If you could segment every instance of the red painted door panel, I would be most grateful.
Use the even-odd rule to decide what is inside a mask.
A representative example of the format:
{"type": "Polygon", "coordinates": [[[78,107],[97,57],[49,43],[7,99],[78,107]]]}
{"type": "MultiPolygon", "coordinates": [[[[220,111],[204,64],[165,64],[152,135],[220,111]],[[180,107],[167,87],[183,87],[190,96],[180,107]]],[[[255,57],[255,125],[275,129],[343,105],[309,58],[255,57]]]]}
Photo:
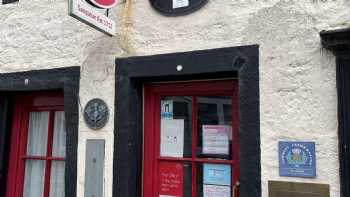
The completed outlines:
{"type": "Polygon", "coordinates": [[[224,81],[211,81],[178,83],[156,84],[145,85],[144,90],[144,163],[143,197],[229,197],[238,196],[238,192],[235,186],[239,179],[238,152],[238,85],[236,80],[226,80],[224,81]]]}

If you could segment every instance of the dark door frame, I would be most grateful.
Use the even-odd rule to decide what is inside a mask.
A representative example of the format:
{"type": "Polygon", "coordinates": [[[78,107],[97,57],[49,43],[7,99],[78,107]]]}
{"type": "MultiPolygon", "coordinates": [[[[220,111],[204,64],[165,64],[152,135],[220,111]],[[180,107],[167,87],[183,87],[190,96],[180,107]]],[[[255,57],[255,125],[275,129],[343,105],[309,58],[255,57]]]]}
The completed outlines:
{"type": "Polygon", "coordinates": [[[216,49],[140,57],[132,57],[116,59],[116,71],[115,86],[116,90],[115,101],[114,156],[113,179],[113,197],[123,196],[124,197],[140,197],[142,194],[141,190],[142,178],[142,156],[143,150],[142,137],[142,116],[143,84],[151,82],[210,79],[238,78],[239,84],[239,120],[240,180],[241,184],[240,189],[240,197],[261,197],[260,137],[259,86],[259,47],[256,45],[247,46],[216,49]],[[183,68],[180,72],[175,68],[181,64],[183,68]]]}
{"type": "MultiPolygon", "coordinates": [[[[78,105],[79,95],[80,67],[70,67],[66,68],[62,68],[45,70],[40,70],[21,72],[0,74],[0,98],[6,102],[0,102],[0,117],[5,119],[1,120],[7,123],[11,121],[11,105],[12,96],[17,92],[60,90],[64,92],[64,106],[66,121],[66,130],[67,134],[66,143],[65,183],[65,196],[68,197],[76,196],[77,170],[77,157],[78,135],[79,111],[79,103],[78,105]]],[[[11,131],[11,127],[7,125],[3,126],[0,126],[0,142],[5,141],[9,141],[8,138],[11,131]]],[[[0,144],[0,158],[8,158],[8,143],[0,144]]],[[[6,179],[7,160],[0,160],[1,165],[4,169],[0,169],[6,179]]],[[[6,184],[1,184],[0,192],[5,192],[6,184]]],[[[0,196],[5,196],[5,194],[0,193],[0,196]]]]}
{"type": "Polygon", "coordinates": [[[340,173],[341,191],[341,197],[346,197],[350,196],[350,150],[349,152],[350,144],[350,77],[350,28],[344,29],[328,31],[324,31],[320,32],[320,35],[323,47],[332,51],[336,57],[336,81],[337,85],[338,107],[338,128],[339,150],[340,173]]]}

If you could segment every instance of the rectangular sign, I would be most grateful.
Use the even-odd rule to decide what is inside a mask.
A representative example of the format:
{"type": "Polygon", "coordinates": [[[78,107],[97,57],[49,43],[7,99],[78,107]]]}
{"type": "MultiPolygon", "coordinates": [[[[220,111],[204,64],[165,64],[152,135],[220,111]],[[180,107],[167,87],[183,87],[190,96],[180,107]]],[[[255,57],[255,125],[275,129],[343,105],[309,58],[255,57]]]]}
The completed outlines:
{"type": "Polygon", "coordinates": [[[112,20],[102,13],[101,9],[96,8],[90,5],[86,2],[83,0],[69,0],[69,15],[70,15],[77,19],[98,30],[111,36],[115,35],[116,33],[116,25],[115,21],[112,20]]]}
{"type": "Polygon", "coordinates": [[[228,155],[229,153],[229,135],[231,132],[231,126],[227,125],[203,125],[202,128],[203,133],[202,138],[203,144],[202,149],[202,153],[205,154],[217,154],[228,155]]]}
{"type": "Polygon", "coordinates": [[[229,186],[224,186],[212,185],[208,185],[204,184],[203,187],[203,197],[231,197],[231,187],[229,186]]]}
{"type": "Polygon", "coordinates": [[[203,182],[204,184],[219,185],[223,185],[230,186],[231,184],[231,167],[230,165],[216,164],[204,164],[203,167],[203,175],[204,173],[203,182]]]}
{"type": "Polygon", "coordinates": [[[173,0],[173,9],[185,7],[188,7],[189,5],[189,0],[173,0]]]}
{"type": "Polygon", "coordinates": [[[161,118],[164,119],[173,119],[173,101],[171,100],[162,100],[161,103],[161,118]]]}
{"type": "Polygon", "coordinates": [[[179,197],[183,196],[183,164],[172,162],[160,162],[159,165],[159,196],[162,197],[179,197]]]}
{"type": "Polygon", "coordinates": [[[293,177],[316,178],[316,167],[315,146],[315,142],[300,142],[296,141],[294,142],[284,141],[280,141],[279,144],[279,172],[280,176],[293,177]]]}
{"type": "Polygon", "coordinates": [[[175,120],[162,119],[161,122],[161,151],[160,155],[162,156],[169,157],[183,157],[184,141],[184,120],[182,119],[173,119],[175,120]]]}

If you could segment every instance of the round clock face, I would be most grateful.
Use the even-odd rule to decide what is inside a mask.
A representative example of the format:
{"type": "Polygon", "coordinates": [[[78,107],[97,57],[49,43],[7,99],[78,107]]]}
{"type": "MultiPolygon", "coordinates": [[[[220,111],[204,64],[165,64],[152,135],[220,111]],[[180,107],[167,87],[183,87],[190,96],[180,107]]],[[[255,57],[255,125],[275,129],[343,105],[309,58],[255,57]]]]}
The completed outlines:
{"type": "Polygon", "coordinates": [[[176,16],[185,15],[193,12],[199,9],[203,6],[209,1],[207,0],[150,0],[151,5],[158,11],[163,14],[169,16],[176,16]]]}
{"type": "Polygon", "coordinates": [[[109,116],[109,112],[108,108],[106,104],[103,100],[99,99],[96,98],[89,101],[86,105],[84,109],[84,120],[88,127],[95,130],[103,128],[106,124],[108,120],[109,116]]]}

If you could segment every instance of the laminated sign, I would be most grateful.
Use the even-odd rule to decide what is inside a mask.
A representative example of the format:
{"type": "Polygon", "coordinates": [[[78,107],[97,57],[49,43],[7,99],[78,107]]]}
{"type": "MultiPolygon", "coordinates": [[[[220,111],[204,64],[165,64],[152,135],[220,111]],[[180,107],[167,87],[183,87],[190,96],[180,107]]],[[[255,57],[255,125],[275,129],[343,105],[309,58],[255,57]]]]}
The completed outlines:
{"type": "Polygon", "coordinates": [[[229,153],[229,135],[231,132],[231,126],[227,125],[203,125],[202,128],[203,133],[202,140],[203,141],[202,152],[204,154],[217,154],[228,155],[229,153]]]}
{"type": "Polygon", "coordinates": [[[161,122],[161,151],[160,155],[166,157],[183,157],[184,141],[184,120],[182,119],[173,119],[175,120],[162,119],[161,122]]]}

